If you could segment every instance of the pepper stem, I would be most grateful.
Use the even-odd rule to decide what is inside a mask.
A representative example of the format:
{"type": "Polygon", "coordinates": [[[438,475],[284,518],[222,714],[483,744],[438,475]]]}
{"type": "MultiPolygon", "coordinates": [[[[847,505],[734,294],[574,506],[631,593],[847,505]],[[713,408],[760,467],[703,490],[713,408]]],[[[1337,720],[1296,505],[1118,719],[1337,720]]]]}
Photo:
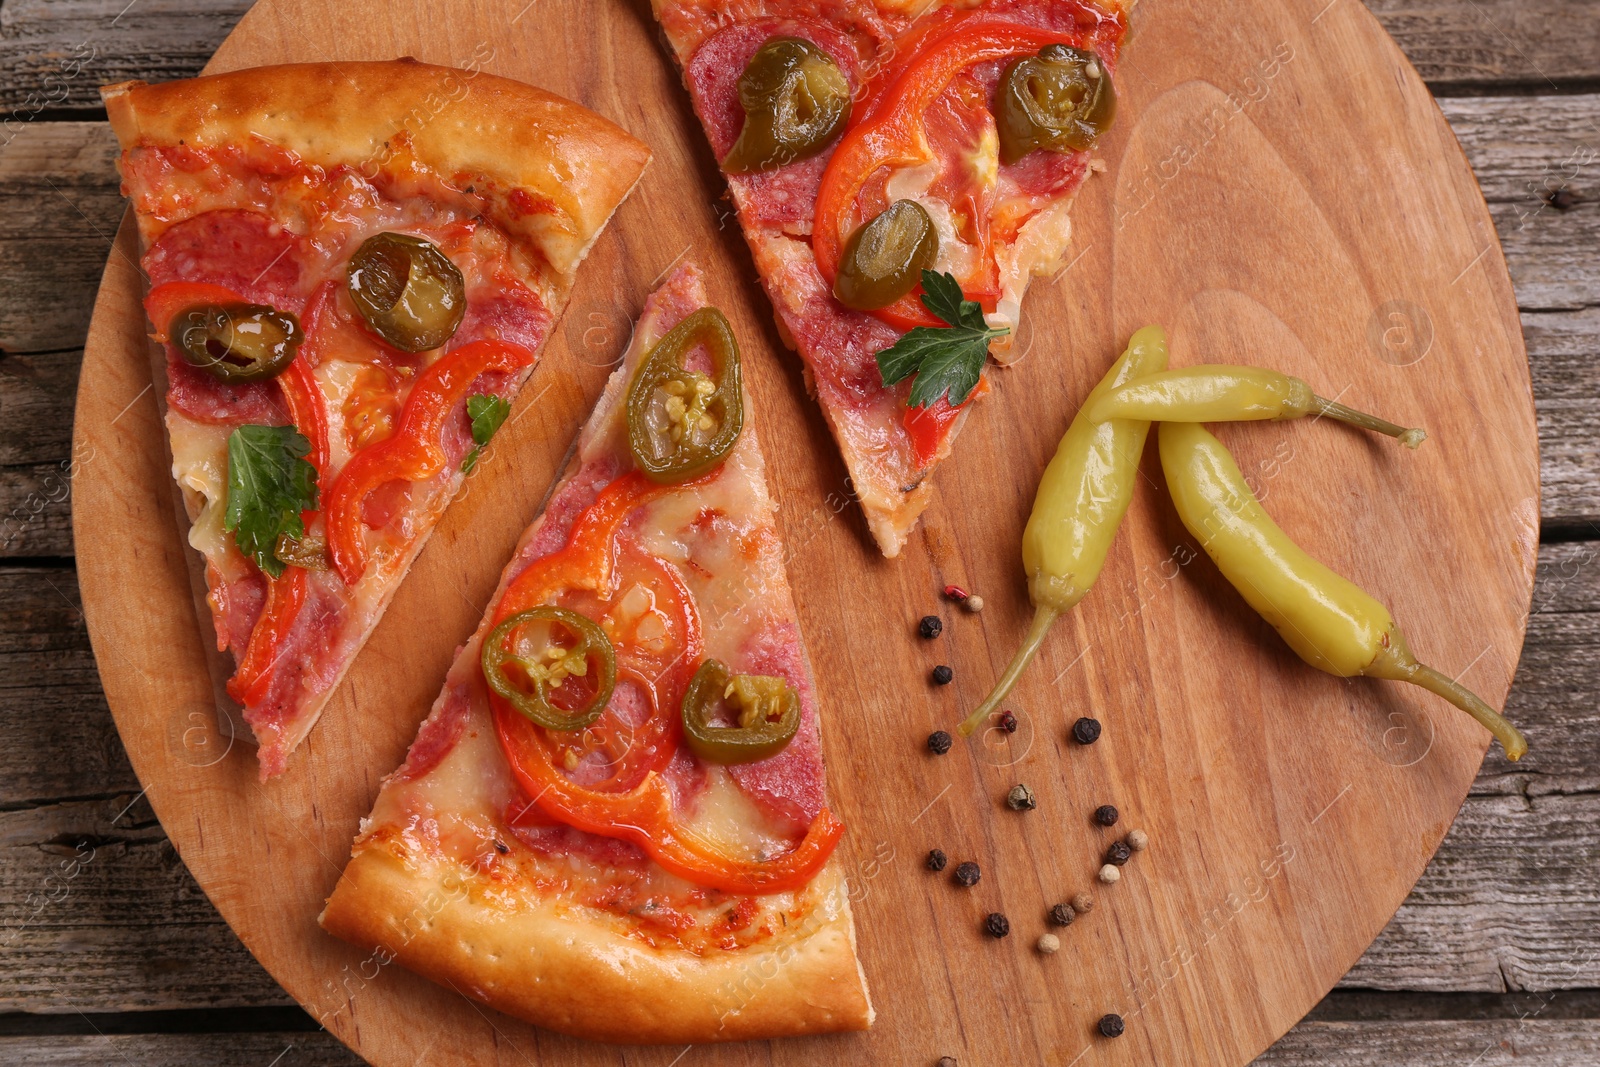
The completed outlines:
{"type": "Polygon", "coordinates": [[[1313,405],[1319,415],[1330,417],[1348,424],[1374,431],[1393,437],[1409,449],[1416,450],[1427,437],[1426,431],[1420,428],[1406,428],[1377,417],[1348,407],[1335,401],[1313,395],[1313,405]]]}
{"type": "Polygon", "coordinates": [[[1515,762],[1528,751],[1528,744],[1520,732],[1505,718],[1474,693],[1458,682],[1432,667],[1417,661],[1411,653],[1402,634],[1396,628],[1389,631],[1388,640],[1373,661],[1362,673],[1368,676],[1410,682],[1438,695],[1470,715],[1488,730],[1500,742],[1508,760],[1515,762]]]}
{"type": "Polygon", "coordinates": [[[1058,608],[1042,604],[1037,607],[1033,622],[1028,633],[1013,659],[989,695],[978,707],[958,728],[963,737],[970,737],[976,730],[1009,694],[1039,649],[1052,624],[1060,613],[1058,608]]]}

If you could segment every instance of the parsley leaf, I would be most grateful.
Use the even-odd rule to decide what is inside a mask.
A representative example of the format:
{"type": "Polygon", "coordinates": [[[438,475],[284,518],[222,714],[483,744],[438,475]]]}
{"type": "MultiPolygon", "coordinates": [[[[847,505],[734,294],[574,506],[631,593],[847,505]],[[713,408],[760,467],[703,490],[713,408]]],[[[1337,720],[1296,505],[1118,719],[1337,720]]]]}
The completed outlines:
{"type": "Polygon", "coordinates": [[[876,357],[884,385],[891,385],[916,374],[909,400],[911,407],[927,407],[947,394],[952,407],[964,403],[978,383],[987,357],[990,340],[1008,333],[1010,329],[988,327],[979,303],[964,299],[959,283],[948,273],[922,271],[923,305],[933,314],[946,323],[947,327],[914,327],[876,357]]]}
{"type": "Polygon", "coordinates": [[[285,534],[296,540],[305,535],[301,512],[318,508],[318,471],[305,457],[310,453],[310,442],[292,426],[243,425],[231,433],[228,439],[228,488],[223,527],[232,533],[241,552],[253,558],[262,571],[274,578],[280,577],[287,565],[274,554],[279,536],[285,534]]]}
{"type": "Polygon", "coordinates": [[[482,446],[486,445],[508,416],[511,407],[507,400],[494,395],[478,394],[468,398],[466,408],[471,424],[471,435],[477,446],[462,460],[461,469],[464,473],[470,473],[478,460],[482,446]]]}

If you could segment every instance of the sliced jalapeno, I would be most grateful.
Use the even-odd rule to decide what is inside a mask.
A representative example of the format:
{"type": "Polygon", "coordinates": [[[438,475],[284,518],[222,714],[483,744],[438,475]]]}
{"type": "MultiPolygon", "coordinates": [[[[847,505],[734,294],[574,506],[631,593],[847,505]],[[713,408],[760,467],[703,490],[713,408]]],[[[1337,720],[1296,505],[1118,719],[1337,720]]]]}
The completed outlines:
{"type": "Polygon", "coordinates": [[[350,296],[368,327],[396,348],[413,353],[440,347],[454,335],[462,320],[466,307],[464,279],[458,267],[432,242],[407,234],[383,232],[364,241],[347,266],[347,279],[350,296]]]}
{"type": "Polygon", "coordinates": [[[1093,52],[1052,43],[1035,55],[1014,60],[1005,70],[1000,85],[996,118],[1001,162],[1010,164],[1037,148],[1053,151],[1088,150],[1113,121],[1116,101],[1113,83],[1102,61],[1093,52]]]}
{"type": "Polygon", "coordinates": [[[689,480],[719,465],[733,449],[742,428],[742,378],[738,343],[726,318],[716,307],[699,308],[666,334],[642,359],[629,390],[626,417],[630,445],[638,467],[649,479],[661,484],[674,484],[689,480]],[[684,360],[697,345],[708,351],[712,366],[712,375],[685,368],[684,360]]]}
{"type": "Polygon", "coordinates": [[[510,616],[495,627],[483,643],[480,660],[485,680],[492,690],[535,724],[556,731],[574,731],[589,726],[601,716],[613,692],[616,678],[615,650],[599,625],[579,613],[553,606],[541,606],[510,616]],[[587,677],[592,666],[596,669],[593,695],[573,710],[557,706],[551,698],[572,677],[587,677]],[[518,652],[518,629],[536,623],[550,624],[551,640],[543,649],[528,657],[518,652]],[[570,644],[557,643],[555,630],[566,630],[570,644]]]}
{"type": "Polygon", "coordinates": [[[224,382],[239,383],[271,379],[282,373],[293,360],[303,339],[300,324],[293,314],[261,304],[198,305],[179,314],[169,329],[169,334],[176,342],[185,361],[224,382]]]}
{"type": "Polygon", "coordinates": [[[721,764],[747,763],[767,759],[785,748],[797,733],[800,716],[799,696],[784,678],[743,674],[730,676],[725,665],[714,659],[707,659],[696,672],[685,695],[682,707],[684,738],[690,749],[704,761],[721,764]],[[738,716],[736,725],[714,725],[710,719],[721,707],[738,716]]]}
{"type": "Polygon", "coordinates": [[[922,271],[933,266],[938,254],[938,234],[927,211],[914,200],[898,200],[851,235],[844,248],[834,286],[835,295],[845,306],[858,310],[868,311],[886,307],[907,294],[919,283],[922,271]]]}
{"type": "Polygon", "coordinates": [[[849,81],[829,54],[803,38],[779,36],[768,39],[752,56],[737,84],[746,119],[737,140],[722,163],[729,174],[774,169],[819,153],[845,124],[852,108],[849,81]]]}

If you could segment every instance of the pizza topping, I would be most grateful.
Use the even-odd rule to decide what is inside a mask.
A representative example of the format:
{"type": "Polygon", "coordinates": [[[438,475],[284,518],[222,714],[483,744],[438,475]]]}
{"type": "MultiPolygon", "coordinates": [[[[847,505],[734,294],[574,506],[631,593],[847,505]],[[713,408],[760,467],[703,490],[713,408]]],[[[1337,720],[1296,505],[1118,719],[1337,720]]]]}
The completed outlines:
{"type": "Polygon", "coordinates": [[[459,328],[466,308],[465,283],[461,272],[434,243],[408,234],[384,232],[365,240],[352,258],[347,267],[348,289],[353,302],[370,329],[396,348],[413,354],[443,346],[459,328]]]}
{"type": "Polygon", "coordinates": [[[1113,85],[1105,66],[1093,52],[1053,43],[1034,56],[1014,60],[1002,75],[995,114],[1002,162],[1010,164],[1037,148],[1056,152],[1088,150],[1112,123],[1116,100],[1113,85]]]}
{"type": "Polygon", "coordinates": [[[395,434],[356,453],[345,466],[327,494],[328,538],[330,558],[348,586],[356,584],[365,572],[370,556],[363,518],[364,505],[372,492],[395,480],[421,481],[441,472],[450,462],[441,440],[445,422],[481,375],[493,372],[508,373],[527,367],[536,358],[529,348],[501,341],[481,340],[451,351],[419,374],[401,412],[395,434]]]}
{"type": "Polygon", "coordinates": [[[697,671],[684,698],[682,708],[684,738],[689,749],[706,762],[721,764],[749,763],[769,758],[785,748],[797,733],[800,720],[800,696],[783,677],[742,674],[730,676],[727,667],[716,659],[707,659],[697,671]],[[735,725],[721,725],[712,721],[719,713],[734,710],[735,725]]]}
{"type": "Polygon", "coordinates": [[[167,330],[185,361],[222,381],[231,383],[267,380],[279,376],[293,360],[304,337],[296,316],[265,305],[231,303],[194,306],[178,315],[170,322],[167,330]]]}
{"type": "Polygon", "coordinates": [[[662,484],[679,484],[703,474],[720,464],[733,449],[743,425],[742,377],[738,344],[726,317],[717,308],[703,307],[682,320],[642,358],[628,393],[626,414],[629,442],[637,465],[650,480],[662,484]],[[699,347],[709,356],[711,373],[688,369],[688,357],[699,347]]]}
{"type": "Polygon", "coordinates": [[[303,537],[305,529],[301,513],[318,507],[317,469],[304,459],[312,446],[293,426],[241,426],[228,437],[228,493],[224,524],[244,554],[253,558],[262,571],[275,579],[283,574],[286,565],[275,552],[280,536],[303,537]]]}
{"type": "Polygon", "coordinates": [[[513,614],[497,625],[483,643],[481,657],[483,673],[490,688],[530,721],[553,731],[576,731],[593,724],[606,708],[616,684],[617,658],[606,633],[593,620],[568,609],[546,605],[513,614]],[[558,642],[558,630],[567,631],[568,643],[558,642]],[[591,661],[597,666],[593,679],[589,678],[591,661]],[[575,679],[581,679],[589,685],[568,685],[575,679]]]}
{"type": "Polygon", "coordinates": [[[834,292],[840,302],[853,309],[866,311],[885,307],[900,299],[917,286],[922,271],[933,266],[939,250],[938,234],[926,209],[914,200],[898,199],[872,220],[856,230],[846,244],[834,284],[834,292]]]}
{"type": "Polygon", "coordinates": [[[909,400],[910,408],[926,408],[945,398],[953,409],[966,402],[979,383],[991,339],[1007,334],[1009,329],[988,327],[979,304],[963,298],[961,288],[953,276],[922,270],[922,303],[929,312],[947,325],[943,328],[915,327],[876,356],[884,385],[892,385],[915,374],[909,400]]]}
{"type": "Polygon", "coordinates": [[[260,705],[266,697],[274,679],[273,667],[280,658],[306,599],[307,571],[291,565],[268,581],[265,604],[251,631],[250,638],[238,662],[238,669],[225,686],[229,695],[248,709],[260,705]]]}
{"type": "Polygon", "coordinates": [[[461,462],[462,473],[469,473],[476,464],[482,450],[506,419],[510,410],[510,402],[502,397],[490,394],[478,394],[468,398],[466,411],[470,424],[470,432],[475,446],[461,462]]]}
{"type": "Polygon", "coordinates": [[[767,40],[750,59],[738,83],[739,98],[745,113],[744,127],[722,164],[727,173],[773,170],[816,154],[828,144],[848,120],[851,109],[851,84],[832,57],[807,39],[790,36],[776,36],[767,40]]]}

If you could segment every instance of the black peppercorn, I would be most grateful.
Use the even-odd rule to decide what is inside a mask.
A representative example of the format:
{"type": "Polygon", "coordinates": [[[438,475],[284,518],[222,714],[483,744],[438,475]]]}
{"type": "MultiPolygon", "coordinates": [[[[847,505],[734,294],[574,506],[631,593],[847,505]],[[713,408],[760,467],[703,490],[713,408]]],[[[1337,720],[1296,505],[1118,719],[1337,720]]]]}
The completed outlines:
{"type": "Polygon", "coordinates": [[[943,755],[949,752],[954,741],[948,732],[941,730],[937,730],[928,735],[927,746],[930,752],[936,755],[943,755]]]}
{"type": "Polygon", "coordinates": [[[1106,853],[1106,862],[1116,866],[1121,866],[1127,863],[1132,853],[1126,842],[1118,841],[1111,844],[1106,853]]]}
{"type": "Polygon", "coordinates": [[[1007,710],[1001,712],[998,722],[999,726],[1008,734],[1017,732],[1018,727],[1018,721],[1016,716],[1011,711],[1007,710]]]}
{"type": "Polygon", "coordinates": [[[1119,815],[1118,809],[1113,805],[1106,804],[1098,807],[1093,814],[1094,821],[1103,826],[1112,826],[1118,821],[1119,815]]]}
{"type": "Polygon", "coordinates": [[[947,864],[947,856],[942,850],[935,848],[927,853],[926,866],[930,871],[937,872],[944,870],[947,864]]]}
{"type": "Polygon", "coordinates": [[[938,616],[928,615],[921,618],[919,625],[919,635],[925,639],[933,639],[938,637],[942,631],[942,621],[938,616]]]}
{"type": "Polygon", "coordinates": [[[978,883],[982,874],[978,864],[967,860],[956,867],[953,876],[956,883],[961,886],[970,888],[978,883]]]}
{"type": "Polygon", "coordinates": [[[1057,926],[1069,926],[1074,920],[1077,914],[1069,903],[1060,903],[1052,907],[1047,918],[1051,924],[1057,926]]]}
{"type": "Polygon", "coordinates": [[[985,931],[994,938],[1004,938],[1010,934],[1010,922],[1002,913],[990,913],[985,919],[984,924],[985,931]]]}
{"type": "Polygon", "coordinates": [[[1545,202],[1558,211],[1565,212],[1576,206],[1581,198],[1569,188],[1563,187],[1547,192],[1544,196],[1545,202]]]}
{"type": "Polygon", "coordinates": [[[1098,1030],[1104,1037],[1113,1038],[1121,1036],[1125,1030],[1125,1023],[1121,1016],[1113,1013],[1103,1016],[1098,1023],[1098,1030]]]}
{"type": "Polygon", "coordinates": [[[493,843],[496,850],[501,854],[508,854],[510,850],[506,844],[497,839],[493,843]]]}
{"type": "Polygon", "coordinates": [[[933,683],[940,685],[945,685],[950,683],[953,678],[953,672],[952,668],[946,665],[938,665],[933,670],[931,676],[933,683]]]}
{"type": "Polygon", "coordinates": [[[1074,724],[1072,728],[1073,739],[1078,743],[1084,745],[1093,744],[1101,735],[1101,725],[1098,720],[1087,717],[1080,717],[1074,724]]]}

